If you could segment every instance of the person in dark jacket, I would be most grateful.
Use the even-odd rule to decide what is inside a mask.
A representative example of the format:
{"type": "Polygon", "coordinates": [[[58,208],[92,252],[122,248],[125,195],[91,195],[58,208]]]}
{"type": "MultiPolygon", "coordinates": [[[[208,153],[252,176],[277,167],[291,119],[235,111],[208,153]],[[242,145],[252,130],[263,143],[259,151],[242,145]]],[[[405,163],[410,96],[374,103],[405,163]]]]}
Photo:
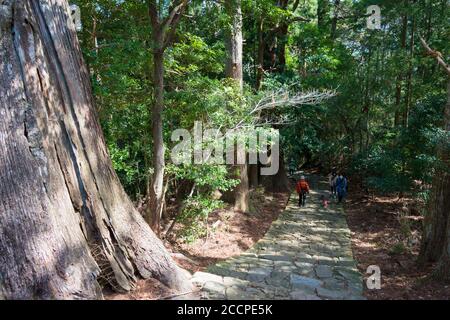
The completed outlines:
{"type": "Polygon", "coordinates": [[[336,190],[338,197],[338,201],[340,204],[344,200],[347,195],[348,189],[348,181],[346,177],[342,174],[340,174],[336,180],[336,190]]]}

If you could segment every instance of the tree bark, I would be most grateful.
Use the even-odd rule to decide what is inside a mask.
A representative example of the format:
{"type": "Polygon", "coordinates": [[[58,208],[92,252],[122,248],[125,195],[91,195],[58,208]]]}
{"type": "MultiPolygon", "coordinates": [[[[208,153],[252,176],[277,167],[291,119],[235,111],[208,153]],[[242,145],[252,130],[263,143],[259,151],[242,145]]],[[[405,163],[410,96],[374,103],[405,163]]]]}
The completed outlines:
{"type": "MultiPolygon", "coordinates": [[[[442,162],[444,166],[443,170],[439,170],[435,175],[430,203],[424,222],[424,232],[419,260],[421,264],[428,262],[438,262],[435,274],[439,279],[450,280],[450,185],[450,150],[449,149],[448,142],[439,148],[439,158],[442,162]]],[[[450,134],[450,80],[448,83],[448,100],[445,109],[445,131],[450,134]]]]}
{"type": "Polygon", "coordinates": [[[340,4],[340,0],[335,0],[334,3],[334,12],[333,17],[331,20],[331,27],[330,38],[335,41],[337,34],[338,16],[338,11],[340,4]]]}
{"type": "Polygon", "coordinates": [[[170,11],[166,18],[161,19],[161,7],[159,2],[155,0],[148,0],[149,15],[152,28],[153,52],[153,68],[154,102],[151,112],[152,120],[153,156],[153,173],[148,187],[149,203],[146,215],[146,219],[152,229],[159,235],[160,233],[160,221],[164,209],[165,203],[164,177],[165,171],[165,149],[163,135],[164,88],[164,53],[168,46],[172,44],[174,36],[181,18],[190,0],[180,0],[177,5],[170,6],[170,11]]]}
{"type": "Polygon", "coordinates": [[[410,42],[409,57],[409,68],[407,78],[407,84],[405,100],[405,105],[402,118],[403,122],[403,125],[406,129],[409,125],[409,116],[413,98],[413,70],[414,66],[413,65],[415,41],[415,27],[416,23],[414,17],[412,17],[411,24],[410,42]]]}
{"type": "MultiPolygon", "coordinates": [[[[164,53],[162,49],[156,49],[153,55],[154,63],[153,77],[154,85],[154,103],[151,111],[152,117],[153,154],[153,170],[154,170],[148,192],[149,196],[149,204],[146,216],[147,221],[151,227],[158,235],[160,231],[160,221],[165,199],[164,186],[165,161],[164,157],[165,151],[163,136],[163,129],[162,116],[164,105],[164,53]]],[[[162,46],[158,29],[154,31],[155,42],[162,46]]]]}
{"type": "Polygon", "coordinates": [[[242,31],[243,25],[241,4],[241,0],[226,0],[225,4],[226,10],[232,21],[231,29],[227,30],[226,39],[227,58],[226,63],[226,76],[237,81],[241,89],[243,88],[243,67],[242,63],[243,59],[243,38],[242,31]]]}
{"type": "Polygon", "coordinates": [[[262,16],[258,24],[258,43],[257,64],[257,70],[256,85],[256,89],[258,92],[261,88],[264,77],[264,54],[265,50],[264,29],[264,19],[262,16]]]}
{"type": "Polygon", "coordinates": [[[236,211],[247,212],[249,211],[249,188],[248,169],[248,165],[240,165],[236,167],[237,172],[237,176],[240,181],[239,185],[235,188],[235,201],[234,208],[236,211]]]}
{"type": "MultiPolygon", "coordinates": [[[[450,281],[450,218],[447,216],[447,221],[446,238],[444,244],[444,250],[439,260],[436,268],[434,271],[434,277],[441,280],[450,281]]],[[[449,205],[447,202],[447,213],[450,209],[449,205]]],[[[450,187],[450,184],[447,184],[447,188],[450,187]]],[[[448,177],[447,180],[448,181],[450,180],[448,177]]],[[[448,193],[447,196],[448,197],[450,196],[448,193]]]]}
{"type": "MultiPolygon", "coordinates": [[[[442,161],[443,168],[437,171],[434,178],[433,188],[428,210],[424,220],[424,232],[419,260],[422,265],[428,262],[438,261],[434,276],[439,279],[450,280],[450,152],[449,141],[447,140],[439,147],[438,154],[438,158],[442,161]]],[[[428,55],[436,59],[438,63],[444,70],[449,77],[450,75],[450,67],[443,58],[442,54],[430,48],[424,39],[420,37],[421,43],[428,55]]],[[[450,132],[450,80],[448,80],[447,87],[447,103],[444,112],[444,127],[447,139],[450,132]]]]}
{"type": "Polygon", "coordinates": [[[282,73],[285,71],[286,67],[286,48],[288,39],[289,25],[288,23],[284,23],[280,26],[279,30],[278,39],[278,52],[277,56],[278,60],[276,68],[277,72],[282,73]]]}
{"type": "MultiPolygon", "coordinates": [[[[225,3],[226,10],[232,22],[231,28],[227,31],[225,40],[227,52],[226,69],[226,77],[236,80],[242,92],[243,88],[243,67],[242,63],[243,59],[243,36],[242,32],[243,24],[242,17],[241,0],[227,0],[225,3]]],[[[244,212],[248,212],[249,206],[249,189],[248,172],[247,164],[239,165],[233,168],[237,171],[236,178],[241,181],[234,191],[235,197],[235,210],[244,212]]]]}
{"type": "MultiPolygon", "coordinates": [[[[396,92],[396,105],[394,125],[397,127],[401,126],[403,124],[402,117],[403,113],[401,109],[402,109],[401,103],[402,91],[402,87],[403,77],[404,79],[403,71],[401,71],[397,77],[396,92]]],[[[407,32],[408,21],[408,17],[405,13],[402,18],[402,26],[400,40],[400,44],[402,49],[406,50],[407,32]]],[[[406,6],[406,1],[405,4],[406,6]]]]}
{"type": "Polygon", "coordinates": [[[68,20],[68,5],[66,0],[44,0],[2,1],[0,5],[0,250],[0,297],[8,299],[102,299],[101,285],[109,284],[118,291],[132,290],[137,277],[156,278],[174,289],[183,290],[190,288],[187,274],[175,264],[170,255],[135,209],[122,187],[111,163],[94,106],[88,71],[84,63],[74,27],[68,20]]]}

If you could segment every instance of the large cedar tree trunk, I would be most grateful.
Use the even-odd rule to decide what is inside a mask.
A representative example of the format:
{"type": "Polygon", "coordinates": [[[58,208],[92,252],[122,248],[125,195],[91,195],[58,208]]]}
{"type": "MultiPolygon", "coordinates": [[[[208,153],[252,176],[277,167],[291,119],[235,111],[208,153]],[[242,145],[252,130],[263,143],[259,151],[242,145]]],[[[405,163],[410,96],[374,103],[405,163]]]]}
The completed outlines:
{"type": "Polygon", "coordinates": [[[136,279],[154,277],[178,291],[190,288],[186,273],[176,265],[169,254],[133,206],[123,189],[113,169],[94,107],[88,72],[82,58],[73,24],[68,22],[68,5],[66,0],[31,0],[0,2],[0,299],[102,299],[101,284],[109,283],[115,290],[126,291],[132,289],[136,279]]]}
{"type": "MultiPolygon", "coordinates": [[[[431,199],[427,214],[424,223],[424,232],[420,257],[420,263],[433,262],[438,262],[435,274],[438,278],[443,279],[450,280],[450,171],[450,152],[448,143],[439,149],[439,157],[445,166],[444,170],[440,171],[435,175],[431,199]]],[[[445,129],[447,133],[450,132],[450,80],[448,86],[448,100],[445,109],[445,129]]]]}

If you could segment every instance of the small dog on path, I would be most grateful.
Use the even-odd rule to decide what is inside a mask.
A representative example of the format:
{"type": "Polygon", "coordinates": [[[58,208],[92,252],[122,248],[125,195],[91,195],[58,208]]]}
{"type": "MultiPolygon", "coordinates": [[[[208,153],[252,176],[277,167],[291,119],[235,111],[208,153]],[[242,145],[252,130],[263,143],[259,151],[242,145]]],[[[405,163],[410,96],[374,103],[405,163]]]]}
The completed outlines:
{"type": "Polygon", "coordinates": [[[323,207],[326,208],[328,208],[329,204],[329,200],[328,199],[325,195],[321,195],[320,199],[323,207]]]}

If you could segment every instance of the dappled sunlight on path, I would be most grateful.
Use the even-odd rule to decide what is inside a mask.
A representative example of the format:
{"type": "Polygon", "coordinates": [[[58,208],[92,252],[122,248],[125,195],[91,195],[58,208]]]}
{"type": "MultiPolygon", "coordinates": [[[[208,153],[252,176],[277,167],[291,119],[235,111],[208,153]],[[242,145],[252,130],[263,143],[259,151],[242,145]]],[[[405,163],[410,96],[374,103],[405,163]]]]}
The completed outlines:
{"type": "Polygon", "coordinates": [[[297,205],[297,195],[293,194],[284,213],[274,223],[266,235],[251,249],[243,254],[208,268],[207,272],[197,272],[193,277],[192,282],[201,288],[201,299],[227,299],[231,300],[248,299],[284,299],[307,300],[332,299],[364,299],[363,294],[362,278],[356,267],[351,248],[351,236],[342,207],[332,201],[328,209],[321,206],[320,195],[328,195],[328,191],[320,191],[327,186],[316,176],[310,176],[311,192],[307,200],[306,207],[300,209],[297,205]]]}

